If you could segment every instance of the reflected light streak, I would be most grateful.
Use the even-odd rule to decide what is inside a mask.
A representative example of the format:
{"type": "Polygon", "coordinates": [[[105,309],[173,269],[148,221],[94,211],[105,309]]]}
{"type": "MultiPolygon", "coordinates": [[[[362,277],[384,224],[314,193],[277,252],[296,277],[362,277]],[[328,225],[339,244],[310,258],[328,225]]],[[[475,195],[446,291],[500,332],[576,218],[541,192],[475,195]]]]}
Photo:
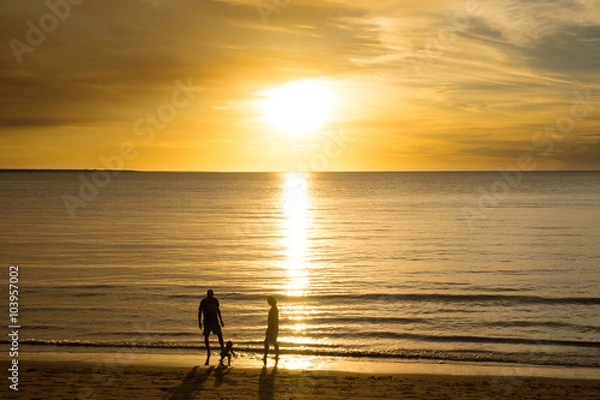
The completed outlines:
{"type": "Polygon", "coordinates": [[[287,357],[279,361],[279,366],[285,369],[292,370],[314,370],[318,369],[316,361],[314,357],[310,358],[302,357],[304,358],[297,357],[287,358],[287,357]]]}
{"type": "Polygon", "coordinates": [[[300,332],[301,333],[309,329],[310,327],[310,325],[301,323],[298,323],[291,326],[290,327],[292,331],[296,333],[300,332]]]}
{"type": "Polygon", "coordinates": [[[286,259],[284,266],[287,272],[288,278],[288,283],[286,294],[292,296],[300,296],[304,294],[308,284],[308,274],[305,261],[308,251],[308,239],[307,234],[310,223],[310,197],[308,189],[308,183],[305,175],[298,173],[285,174],[283,185],[282,203],[283,211],[285,216],[283,224],[283,237],[282,242],[285,248],[286,259]]]}

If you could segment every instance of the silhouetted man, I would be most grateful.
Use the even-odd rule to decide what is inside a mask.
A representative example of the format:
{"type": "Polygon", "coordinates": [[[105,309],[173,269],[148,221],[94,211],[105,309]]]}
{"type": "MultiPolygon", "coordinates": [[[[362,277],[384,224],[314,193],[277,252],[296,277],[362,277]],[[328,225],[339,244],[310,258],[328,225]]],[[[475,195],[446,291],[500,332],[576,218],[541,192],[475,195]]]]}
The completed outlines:
{"type": "Polygon", "coordinates": [[[208,290],[207,295],[200,303],[198,311],[198,316],[199,328],[202,329],[202,314],[204,314],[204,325],[203,334],[205,338],[205,344],[207,352],[207,356],[206,365],[208,365],[210,356],[210,351],[209,336],[211,332],[217,335],[221,349],[225,348],[221,329],[224,325],[219,306],[219,301],[214,296],[213,290],[208,290]]]}
{"type": "Polygon", "coordinates": [[[267,361],[267,357],[269,350],[269,344],[273,344],[274,346],[276,356],[275,359],[277,363],[279,356],[279,348],[277,340],[278,336],[279,319],[279,315],[277,305],[277,301],[274,297],[270,296],[266,299],[271,307],[269,311],[268,318],[268,326],[266,332],[264,343],[264,354],[263,361],[266,365],[267,361]]]}

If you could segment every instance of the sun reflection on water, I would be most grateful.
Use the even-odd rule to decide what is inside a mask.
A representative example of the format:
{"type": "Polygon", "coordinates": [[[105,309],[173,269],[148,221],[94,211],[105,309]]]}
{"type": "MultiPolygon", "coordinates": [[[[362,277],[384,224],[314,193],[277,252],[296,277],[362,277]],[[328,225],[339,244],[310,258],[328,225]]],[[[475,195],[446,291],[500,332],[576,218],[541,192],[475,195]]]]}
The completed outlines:
{"type": "Polygon", "coordinates": [[[306,176],[300,173],[285,174],[283,185],[282,198],[282,205],[284,216],[282,229],[283,233],[282,243],[285,249],[286,258],[284,264],[288,279],[286,294],[290,296],[300,296],[305,295],[309,284],[309,279],[306,259],[309,251],[308,233],[310,224],[310,197],[308,183],[306,176]]]}

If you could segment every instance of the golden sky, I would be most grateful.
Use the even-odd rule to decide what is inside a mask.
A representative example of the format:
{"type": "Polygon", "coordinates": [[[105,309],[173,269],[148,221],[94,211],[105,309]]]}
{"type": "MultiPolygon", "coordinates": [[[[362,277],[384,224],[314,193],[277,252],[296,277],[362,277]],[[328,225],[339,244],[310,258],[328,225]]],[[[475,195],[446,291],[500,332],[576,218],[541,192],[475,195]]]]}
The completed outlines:
{"type": "Polygon", "coordinates": [[[526,156],[532,169],[600,169],[600,0],[496,1],[213,0],[55,0],[43,1],[9,0],[0,7],[0,32],[4,45],[0,58],[0,168],[117,168],[147,170],[240,171],[347,170],[492,170],[522,167],[526,156]]]}

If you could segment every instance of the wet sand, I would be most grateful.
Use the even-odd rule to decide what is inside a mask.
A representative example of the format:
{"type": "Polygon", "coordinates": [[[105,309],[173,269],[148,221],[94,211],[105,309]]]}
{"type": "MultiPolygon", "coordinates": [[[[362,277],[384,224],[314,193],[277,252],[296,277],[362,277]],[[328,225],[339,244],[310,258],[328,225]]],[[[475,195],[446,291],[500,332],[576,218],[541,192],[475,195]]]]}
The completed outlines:
{"type": "MultiPolygon", "coordinates": [[[[289,355],[276,366],[271,359],[265,368],[256,360],[234,360],[231,368],[218,365],[218,359],[208,366],[185,357],[172,357],[168,355],[143,355],[124,361],[122,357],[109,357],[105,354],[80,355],[53,353],[42,353],[19,360],[19,393],[9,389],[10,381],[6,379],[0,390],[0,398],[59,399],[211,399],[219,400],[272,399],[336,400],[341,399],[460,399],[464,400],[499,399],[559,399],[596,400],[600,395],[600,381],[593,370],[587,372],[586,379],[578,378],[575,372],[571,378],[544,376],[525,376],[517,374],[501,374],[469,375],[456,368],[459,374],[439,372],[456,370],[451,366],[444,370],[431,364],[431,373],[415,373],[430,368],[426,363],[411,369],[410,365],[403,366],[407,373],[382,373],[377,362],[359,362],[361,373],[326,369],[294,369],[294,359],[289,355]]],[[[473,369],[474,374],[481,370],[473,369]]]]}

